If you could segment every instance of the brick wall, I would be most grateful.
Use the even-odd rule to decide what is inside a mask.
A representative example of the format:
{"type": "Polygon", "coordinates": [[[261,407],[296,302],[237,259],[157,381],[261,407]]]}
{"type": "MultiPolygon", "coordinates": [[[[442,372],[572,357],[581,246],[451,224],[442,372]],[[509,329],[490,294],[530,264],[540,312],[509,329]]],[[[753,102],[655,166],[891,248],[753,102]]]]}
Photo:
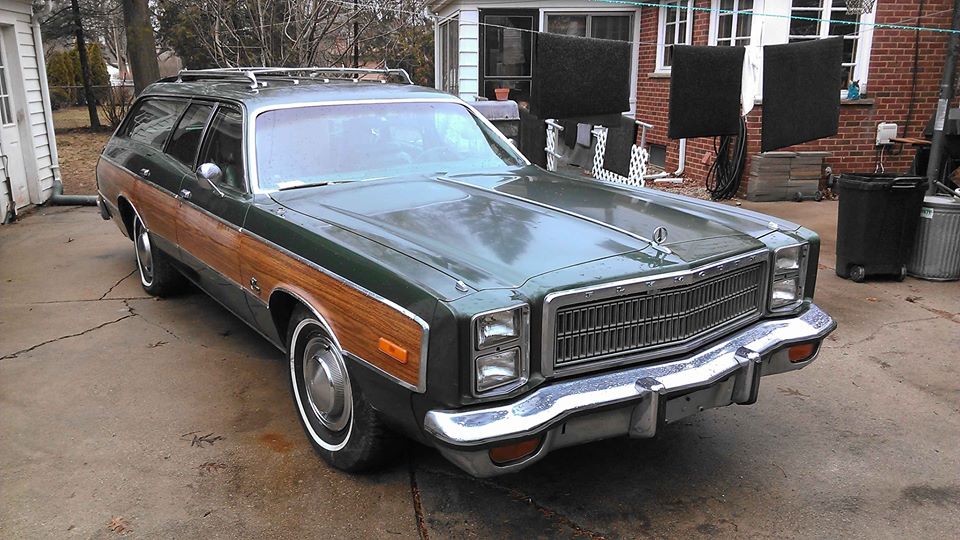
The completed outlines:
{"type": "MultiPolygon", "coordinates": [[[[835,173],[874,170],[876,125],[881,122],[893,122],[899,125],[899,136],[918,137],[936,108],[948,34],[935,32],[919,32],[919,53],[915,89],[912,87],[916,32],[907,30],[874,29],[865,101],[844,103],[841,107],[840,126],[838,136],[787,148],[796,151],[829,151],[833,155],[827,160],[835,173]]],[[[666,138],[670,79],[655,76],[657,31],[659,16],[657,8],[643,8],[641,23],[637,117],[656,126],[648,138],[650,143],[667,145],[667,170],[674,171],[678,164],[678,142],[666,138]]],[[[688,140],[685,177],[688,183],[703,185],[713,157],[713,138],[688,140]]],[[[915,26],[920,0],[877,0],[875,22],[915,26]]],[[[949,28],[952,0],[925,0],[923,14],[919,26],[949,28]]],[[[896,147],[888,147],[883,161],[887,171],[907,171],[915,153],[912,147],[896,147]]],[[[758,105],[748,116],[748,156],[760,152],[762,106],[758,105]]],[[[694,10],[693,45],[708,45],[710,13],[694,10]]],[[[710,0],[695,0],[695,6],[709,8],[710,0]]],[[[742,186],[749,181],[745,173],[742,186]]]]}

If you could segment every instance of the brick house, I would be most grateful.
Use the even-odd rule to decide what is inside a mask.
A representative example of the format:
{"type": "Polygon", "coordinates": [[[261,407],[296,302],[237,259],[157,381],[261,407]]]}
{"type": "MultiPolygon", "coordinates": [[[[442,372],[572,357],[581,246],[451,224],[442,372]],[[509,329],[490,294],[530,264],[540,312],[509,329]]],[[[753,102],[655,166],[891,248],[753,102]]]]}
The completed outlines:
{"type": "MultiPolygon", "coordinates": [[[[496,79],[502,66],[489,63],[503,52],[504,28],[515,23],[524,30],[561,32],[576,35],[633,41],[637,59],[630,68],[636,78],[631,113],[655,127],[648,135],[652,162],[674,172],[679,166],[682,143],[666,138],[670,81],[670,44],[717,45],[768,45],[844,34],[844,79],[836,81],[838,91],[845,99],[848,80],[858,80],[863,99],[842,101],[839,135],[831,138],[796,146],[788,150],[831,152],[828,163],[835,172],[874,171],[876,156],[876,127],[879,122],[896,122],[899,136],[919,137],[934,109],[946,49],[947,33],[871,27],[870,23],[917,26],[917,15],[922,15],[919,26],[949,29],[952,0],[878,0],[872,12],[861,16],[846,15],[844,0],[664,0],[643,3],[673,4],[683,9],[638,6],[629,2],[549,0],[518,3],[487,0],[437,0],[430,5],[437,16],[437,86],[469,100],[492,93],[491,84],[515,86],[521,90],[510,93],[513,98],[523,100],[532,81],[519,75],[496,79]],[[817,19],[854,21],[867,24],[860,26],[790,19],[791,15],[817,19]],[[736,11],[754,10],[755,15],[720,13],[718,9],[736,11]]],[[[713,138],[687,140],[683,176],[694,183],[703,183],[713,156],[713,138]]],[[[750,156],[760,151],[762,99],[747,117],[750,156]]],[[[894,148],[883,157],[887,170],[908,170],[914,153],[912,147],[894,148]]],[[[530,63],[530,55],[514,54],[516,58],[530,63]]]]}
{"type": "MultiPolygon", "coordinates": [[[[819,36],[846,34],[845,75],[852,80],[860,80],[863,100],[842,100],[839,132],[837,136],[788,148],[797,151],[826,151],[832,153],[827,162],[835,172],[874,171],[876,163],[876,129],[879,122],[893,122],[899,125],[898,136],[919,137],[936,106],[946,49],[947,34],[860,26],[819,24],[815,22],[793,21],[784,17],[753,17],[748,21],[720,22],[717,12],[681,10],[679,18],[693,21],[686,37],[678,30],[673,32],[674,42],[707,45],[727,44],[734,40],[737,45],[767,45],[819,36]]],[[[673,171],[679,166],[679,142],[666,139],[669,98],[669,67],[663,65],[665,32],[678,27],[675,21],[667,19],[667,10],[660,8],[641,8],[641,23],[637,117],[656,126],[649,136],[650,143],[665,150],[664,168],[673,171]]],[[[861,22],[944,28],[949,28],[953,1],[949,0],[878,0],[872,13],[861,16],[861,22]],[[924,17],[916,23],[922,2],[924,17]]],[[[670,3],[707,8],[723,4],[725,9],[741,9],[753,2],[755,11],[781,15],[793,14],[815,18],[848,20],[843,1],[817,0],[756,0],[752,2],[740,0],[674,0],[670,3]]],[[[684,177],[695,182],[703,182],[713,157],[713,138],[687,140],[684,177]]],[[[760,152],[762,102],[748,116],[748,157],[760,152]]],[[[906,146],[884,154],[884,165],[888,171],[907,171],[915,152],[906,146]]],[[[838,81],[838,90],[844,98],[846,81],[838,81]]]]}

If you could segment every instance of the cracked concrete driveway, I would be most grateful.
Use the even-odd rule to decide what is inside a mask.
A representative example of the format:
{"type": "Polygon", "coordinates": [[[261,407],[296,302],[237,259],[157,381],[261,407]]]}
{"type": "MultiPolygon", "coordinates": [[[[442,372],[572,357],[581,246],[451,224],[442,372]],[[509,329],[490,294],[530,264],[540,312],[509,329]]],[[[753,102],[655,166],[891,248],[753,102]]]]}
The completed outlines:
{"type": "Polygon", "coordinates": [[[200,292],[160,301],[145,297],[134,274],[133,245],[92,209],[42,209],[0,230],[0,538],[137,536],[227,538],[245,537],[444,538],[479,537],[819,537],[930,538],[953,537],[960,526],[960,284],[918,281],[853,284],[832,273],[836,203],[753,205],[804,224],[825,235],[817,301],[841,323],[818,361],[804,371],[763,379],[758,405],[714,410],[668,428],[655,440],[612,440],[560,451],[520,474],[489,480],[470,479],[429,449],[414,446],[392,467],[374,475],[352,476],[333,471],[313,454],[294,416],[279,353],[200,292]]]}

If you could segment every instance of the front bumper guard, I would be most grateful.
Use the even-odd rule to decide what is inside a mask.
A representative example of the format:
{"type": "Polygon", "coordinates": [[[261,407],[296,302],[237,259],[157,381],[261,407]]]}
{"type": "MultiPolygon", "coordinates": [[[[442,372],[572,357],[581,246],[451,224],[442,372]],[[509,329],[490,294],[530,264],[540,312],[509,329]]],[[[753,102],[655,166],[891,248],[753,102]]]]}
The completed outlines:
{"type": "Polygon", "coordinates": [[[552,448],[624,434],[636,437],[653,437],[660,422],[670,422],[705,409],[734,403],[749,404],[756,400],[760,376],[799,369],[809,364],[813,358],[800,363],[791,363],[784,354],[773,354],[792,344],[821,340],[836,328],[835,320],[812,303],[805,312],[795,317],[761,321],[692,356],[664,363],[643,365],[621,370],[563,380],[539,388],[512,402],[485,408],[466,410],[432,410],[425,415],[424,429],[438,441],[441,452],[459,466],[478,476],[501,474],[525,467],[544,456],[552,448]],[[532,456],[518,463],[498,467],[490,461],[483,447],[531,437],[545,433],[541,448],[532,456]],[[601,421],[581,422],[581,433],[575,437],[562,442],[556,426],[569,417],[603,417],[601,421]],[[670,399],[679,394],[686,399],[670,399]]]}

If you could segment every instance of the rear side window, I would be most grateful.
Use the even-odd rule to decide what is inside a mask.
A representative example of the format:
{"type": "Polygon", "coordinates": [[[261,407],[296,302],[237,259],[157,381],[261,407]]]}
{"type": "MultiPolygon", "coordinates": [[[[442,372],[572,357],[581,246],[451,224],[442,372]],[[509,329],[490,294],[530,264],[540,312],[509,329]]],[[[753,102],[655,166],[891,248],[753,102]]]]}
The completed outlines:
{"type": "Polygon", "coordinates": [[[220,183],[238,191],[244,191],[245,187],[244,173],[242,136],[243,128],[243,117],[240,111],[231,108],[221,107],[217,111],[211,123],[201,156],[200,163],[213,163],[219,166],[222,172],[222,179],[220,183]]]}
{"type": "Polygon", "coordinates": [[[186,107],[186,102],[154,99],[142,101],[133,113],[124,133],[130,139],[162,150],[162,148],[177,119],[186,107]]]}
{"type": "Polygon", "coordinates": [[[212,106],[201,104],[192,104],[186,111],[174,131],[167,147],[167,153],[189,167],[193,167],[205,125],[212,110],[212,106]]]}

